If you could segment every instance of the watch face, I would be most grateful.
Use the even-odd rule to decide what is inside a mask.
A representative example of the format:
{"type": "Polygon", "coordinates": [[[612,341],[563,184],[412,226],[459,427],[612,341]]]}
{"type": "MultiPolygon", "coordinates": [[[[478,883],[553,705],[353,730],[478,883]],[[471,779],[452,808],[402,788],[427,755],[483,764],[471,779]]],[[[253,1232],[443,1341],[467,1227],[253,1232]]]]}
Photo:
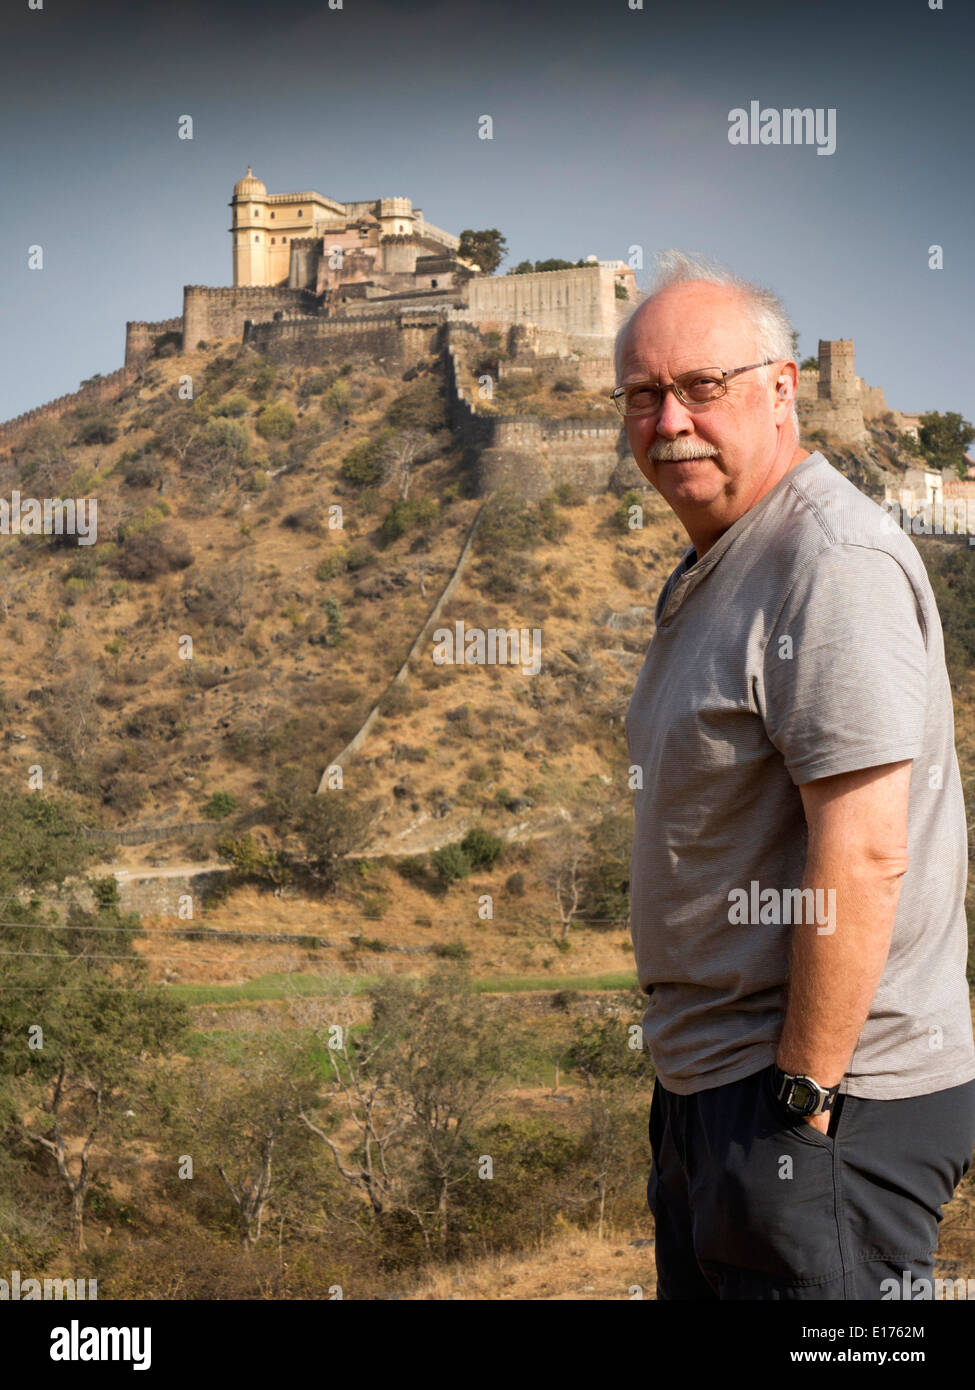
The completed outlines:
{"type": "Polygon", "coordinates": [[[811,1112],[816,1106],[818,1097],[807,1083],[798,1080],[793,1087],[790,1103],[792,1107],[798,1110],[804,1115],[811,1112]]]}

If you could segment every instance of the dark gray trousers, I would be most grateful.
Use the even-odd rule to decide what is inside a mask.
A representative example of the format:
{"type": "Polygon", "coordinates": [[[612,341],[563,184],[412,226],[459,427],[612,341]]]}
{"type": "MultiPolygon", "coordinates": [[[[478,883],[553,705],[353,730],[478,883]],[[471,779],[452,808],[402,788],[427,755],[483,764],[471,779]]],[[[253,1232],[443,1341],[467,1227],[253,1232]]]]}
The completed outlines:
{"type": "Polygon", "coordinates": [[[885,1101],[843,1095],[836,1098],[827,1135],[790,1118],[773,1095],[770,1066],[744,1079],[687,1096],[675,1095],[655,1080],[649,1124],[652,1164],[646,1195],[654,1220],[659,1300],[875,1300],[934,1297],[933,1268],[942,1210],[970,1165],[975,1144],[975,1081],[921,1096],[885,1101]]]}

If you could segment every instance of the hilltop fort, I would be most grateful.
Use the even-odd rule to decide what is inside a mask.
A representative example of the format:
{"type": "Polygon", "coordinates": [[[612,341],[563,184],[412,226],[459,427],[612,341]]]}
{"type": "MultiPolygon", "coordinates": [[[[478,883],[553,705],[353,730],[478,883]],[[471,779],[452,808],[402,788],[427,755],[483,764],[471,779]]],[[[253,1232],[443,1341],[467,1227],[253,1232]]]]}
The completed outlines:
{"type": "MultiPolygon", "coordinates": [[[[468,369],[479,348],[498,347],[497,379],[525,375],[542,382],[563,379],[589,390],[613,388],[613,336],[641,296],[631,265],[590,255],[583,267],[492,276],[459,255],[460,239],[429,222],[407,196],[344,202],[313,192],[270,193],[249,167],[231,197],[232,284],[227,287],[185,285],[181,314],[162,321],[127,322],[123,368],[0,426],[0,445],[9,443],[22,426],[44,415],[58,415],[84,401],[113,399],[138,376],[146,361],[163,350],[189,353],[216,340],[233,339],[275,360],[307,365],[370,361],[398,374],[435,355],[445,361],[452,426],[466,442],[480,493],[507,482],[535,499],[562,482],[584,484],[588,492],[645,484],[629,454],[619,419],[611,409],[584,418],[552,420],[485,407],[483,382],[468,369]]],[[[855,373],[853,341],[820,340],[818,369],[801,371],[797,407],[804,435],[818,433],[834,444],[854,447],[867,441],[866,422],[888,414],[896,428],[917,436],[917,417],[888,411],[882,388],[868,385],[855,373]]]]}

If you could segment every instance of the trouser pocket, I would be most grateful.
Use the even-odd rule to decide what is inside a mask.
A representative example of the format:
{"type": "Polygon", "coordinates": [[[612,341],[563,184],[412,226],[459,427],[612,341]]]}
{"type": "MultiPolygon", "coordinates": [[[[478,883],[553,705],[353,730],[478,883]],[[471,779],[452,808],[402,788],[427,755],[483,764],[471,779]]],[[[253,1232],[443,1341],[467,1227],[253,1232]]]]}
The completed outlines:
{"type": "Polygon", "coordinates": [[[741,1081],[699,1093],[688,1140],[689,1197],[697,1258],[705,1270],[723,1267],[746,1271],[796,1286],[834,1281],[844,1268],[839,1235],[835,1140],[784,1114],[772,1091],[770,1068],[741,1081]]]}

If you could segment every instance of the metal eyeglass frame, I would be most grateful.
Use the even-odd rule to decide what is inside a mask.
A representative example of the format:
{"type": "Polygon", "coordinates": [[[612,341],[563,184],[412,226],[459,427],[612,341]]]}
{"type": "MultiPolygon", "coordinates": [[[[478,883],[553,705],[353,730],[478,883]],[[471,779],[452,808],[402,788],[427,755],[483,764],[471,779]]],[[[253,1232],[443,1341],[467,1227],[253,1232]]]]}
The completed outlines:
{"type": "MultiPolygon", "coordinates": [[[[682,373],[672,382],[666,385],[658,383],[631,383],[631,385],[651,384],[662,392],[659,404],[653,409],[631,412],[629,418],[653,414],[661,409],[667,392],[673,390],[675,395],[682,403],[692,406],[709,404],[727,394],[727,383],[730,378],[744,372],[771,364],[777,359],[767,359],[762,362],[725,371],[715,367],[707,367],[695,369],[682,373]],[[681,392],[679,382],[703,373],[716,371],[721,373],[722,381],[722,390],[717,394],[702,402],[689,401],[681,392]]],[[[623,401],[627,387],[618,386],[609,394],[622,418],[627,418],[627,413],[624,408],[623,401]]]]}

